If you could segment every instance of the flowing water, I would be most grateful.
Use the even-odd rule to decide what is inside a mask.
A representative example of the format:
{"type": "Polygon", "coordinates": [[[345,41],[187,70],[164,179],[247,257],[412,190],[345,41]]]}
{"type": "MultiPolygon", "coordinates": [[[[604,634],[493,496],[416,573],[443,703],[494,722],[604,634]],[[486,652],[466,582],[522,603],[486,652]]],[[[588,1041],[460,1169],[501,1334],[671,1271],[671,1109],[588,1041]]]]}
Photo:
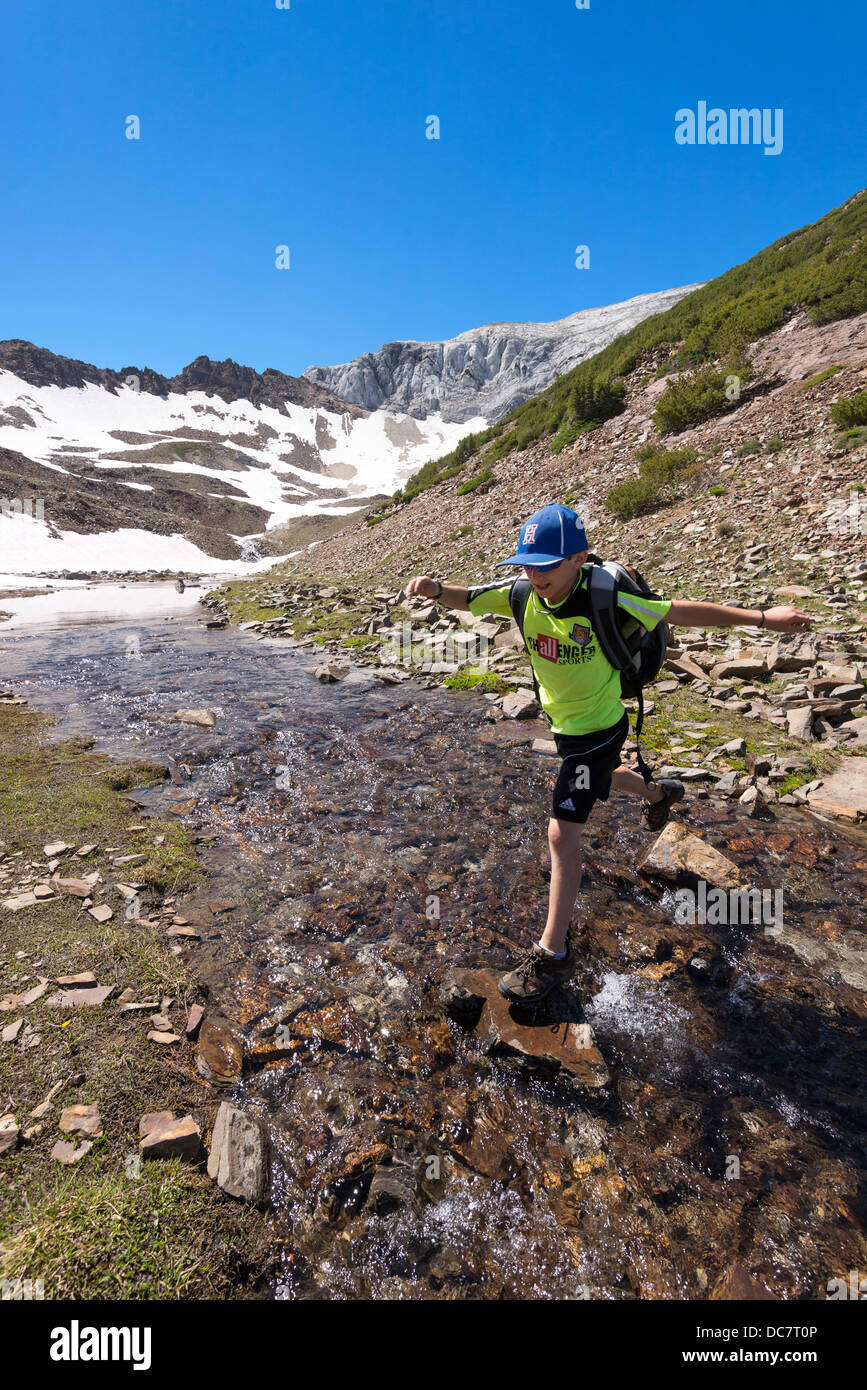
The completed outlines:
{"type": "Polygon", "coordinates": [[[865,957],[863,953],[867,842],[863,833],[780,808],[772,821],[745,821],[726,803],[691,799],[678,818],[745,866],[755,887],[783,888],[785,924],[777,937],[756,926],[677,925],[672,894],[648,891],[633,869],[648,841],[635,802],[615,792],[588,826],[578,963],[573,985],[612,1074],[609,1087],[589,1092],[480,1050],[473,1037],[445,1018],[439,991],[451,965],[505,968],[542,928],[547,882],[546,829],[553,761],[530,751],[526,729],[492,721],[485,698],[407,685],[381,686],[365,668],[325,687],[312,676],[315,656],[234,629],[208,630],[191,615],[0,633],[0,671],[34,706],[59,716],[52,738],[91,734],[108,754],[187,764],[192,778],[135,793],[139,805],[157,815],[178,806],[197,834],[208,881],[181,910],[193,921],[217,900],[236,905],[215,918],[189,957],[209,992],[209,1008],[245,1035],[248,1066],[224,1093],[265,1122],[272,1145],[270,1204],[287,1249],[280,1281],[267,1296],[298,1298],[705,1298],[719,1276],[737,1264],[782,1298],[819,1298],[829,1279],[867,1268],[863,1202],[865,957]],[[214,731],[147,719],[183,707],[208,707],[219,716],[214,731]],[[279,1041],[286,1022],[300,1045],[279,1041]]]}

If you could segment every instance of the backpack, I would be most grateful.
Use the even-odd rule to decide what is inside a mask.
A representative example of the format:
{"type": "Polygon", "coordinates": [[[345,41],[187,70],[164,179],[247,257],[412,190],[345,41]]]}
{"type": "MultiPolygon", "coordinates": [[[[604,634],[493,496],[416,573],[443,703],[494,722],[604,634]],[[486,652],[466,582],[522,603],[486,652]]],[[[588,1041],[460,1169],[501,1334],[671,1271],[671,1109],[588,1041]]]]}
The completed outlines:
{"type": "MultiPolygon", "coordinates": [[[[591,622],[602,652],[613,667],[620,671],[622,696],[637,699],[638,706],[635,731],[637,745],[644,720],[643,688],[656,679],[667,655],[667,625],[661,620],[651,632],[618,606],[617,598],[619,591],[658,599],[638,571],[615,562],[604,562],[591,553],[586,566],[589,570],[588,591],[591,608],[591,622]]],[[[518,578],[513,584],[510,593],[510,605],[514,619],[523,637],[523,619],[532,588],[529,580],[518,578]]],[[[637,762],[646,784],[652,780],[652,774],[637,746],[637,762]]],[[[539,700],[539,687],[533,672],[534,689],[539,700]]]]}

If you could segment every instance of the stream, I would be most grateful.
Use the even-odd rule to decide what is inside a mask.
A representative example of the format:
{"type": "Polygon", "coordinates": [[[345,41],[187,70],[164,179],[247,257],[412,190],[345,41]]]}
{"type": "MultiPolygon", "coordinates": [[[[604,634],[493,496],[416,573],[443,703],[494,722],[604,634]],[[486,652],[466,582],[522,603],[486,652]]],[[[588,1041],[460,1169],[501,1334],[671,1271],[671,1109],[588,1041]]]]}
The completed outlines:
{"type": "Polygon", "coordinates": [[[532,752],[527,725],[493,721],[483,696],[377,682],[367,667],[330,686],[314,679],[317,656],[234,628],[208,630],[195,612],[0,631],[0,679],[57,719],[51,738],[87,735],[108,755],[188,764],[192,778],[135,792],[143,811],[163,815],[182,802],[209,880],[178,908],[193,922],[212,900],[231,903],[190,951],[191,966],[209,991],[209,1008],[245,1034],[250,1062],[224,1094],[264,1123],[271,1145],[270,1208],[289,1252],[269,1297],[312,1299],[702,1299],[736,1266],[784,1300],[824,1298],[828,1280],[867,1270],[864,1193],[867,836],[863,829],[821,821],[797,808],[778,807],[771,820],[749,821],[728,802],[688,797],[676,818],[749,870],[755,885],[783,890],[784,927],[776,938],[760,928],[677,924],[672,892],[653,892],[634,871],[650,841],[633,800],[614,792],[588,824],[573,990],[610,1071],[610,1085],[592,1092],[479,1050],[472,1035],[445,1017],[439,994],[451,966],[508,968],[543,926],[547,883],[546,825],[555,760],[532,752]],[[213,731],[148,719],[180,707],[209,708],[218,716],[213,731]],[[274,1040],[281,1021],[312,1019],[307,1045],[280,1055],[274,1040]]]}

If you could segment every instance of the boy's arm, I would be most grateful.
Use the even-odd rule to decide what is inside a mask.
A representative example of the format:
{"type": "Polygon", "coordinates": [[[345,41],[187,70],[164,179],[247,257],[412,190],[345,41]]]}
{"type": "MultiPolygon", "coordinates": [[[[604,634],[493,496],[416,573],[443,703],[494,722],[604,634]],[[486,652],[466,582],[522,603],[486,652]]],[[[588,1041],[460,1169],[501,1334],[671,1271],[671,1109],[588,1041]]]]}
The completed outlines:
{"type": "Polygon", "coordinates": [[[779,606],[763,610],[748,610],[720,604],[685,600],[673,601],[666,615],[666,621],[674,625],[704,627],[753,626],[779,632],[796,632],[809,630],[811,623],[810,615],[788,606],[779,606]]]}
{"type": "Polygon", "coordinates": [[[468,591],[465,586],[450,585],[442,584],[440,593],[440,581],[432,579],[428,576],[419,576],[410,580],[406,588],[406,597],[421,596],[435,599],[439,603],[448,608],[469,611],[468,591]]]}

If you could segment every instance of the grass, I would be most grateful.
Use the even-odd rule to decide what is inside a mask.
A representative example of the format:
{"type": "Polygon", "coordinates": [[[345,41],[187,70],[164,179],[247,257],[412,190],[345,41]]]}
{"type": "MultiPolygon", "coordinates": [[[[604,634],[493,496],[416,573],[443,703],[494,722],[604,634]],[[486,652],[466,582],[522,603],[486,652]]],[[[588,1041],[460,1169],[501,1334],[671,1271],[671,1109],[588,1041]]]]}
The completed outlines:
{"type": "Polygon", "coordinates": [[[845,369],[846,364],[836,364],[828,367],[802,383],[796,388],[800,392],[804,392],[824,382],[845,369]]]}
{"type": "Polygon", "coordinates": [[[513,688],[500,677],[491,672],[479,671],[473,668],[468,668],[448,675],[444,683],[449,689],[457,691],[472,690],[488,693],[505,694],[513,688]]]}
{"type": "Polygon", "coordinates": [[[63,1083],[37,1133],[4,1155],[0,1167],[0,1278],[43,1278],[46,1299],[242,1297],[269,1268],[273,1240],[263,1215],[226,1197],[207,1176],[202,1163],[152,1162],[142,1164],[140,1178],[128,1177],[126,1159],[137,1153],[139,1116],[149,1111],[172,1109],[179,1115],[193,1113],[205,1133],[219,1098],[189,1066],[187,1045],[162,1051],[144,1040],[150,1014],[121,1014],[112,998],[128,987],[136,1000],[175,998],[174,1026],[199,992],[185,962],[173,953],[158,927],[144,920],[158,894],[190,888],[203,877],[188,829],[175,820],[148,819],[145,833],[129,830],[143,815],[118,789],[154,782],[157,769],[151,763],[115,765],[86,739],[47,742],[52,718],[22,706],[0,706],[0,737],[7,755],[0,767],[0,837],[24,874],[28,860],[43,861],[43,844],[59,837],[72,844],[93,843],[98,848],[84,860],[64,856],[61,871],[77,875],[100,869],[105,883],[99,897],[114,908],[114,917],[101,925],[65,894],[3,916],[0,993],[20,993],[40,976],[48,978],[88,970],[116,991],[101,1008],[50,1009],[43,1000],[2,1015],[4,1025],[23,1017],[39,1036],[39,1045],[22,1050],[17,1043],[0,1046],[0,1093],[23,1129],[35,1122],[28,1117],[58,1080],[63,1083]],[[105,1133],[73,1168],[50,1157],[62,1109],[74,1103],[97,1104],[105,1133]],[[141,885],[141,918],[128,920],[112,885],[125,873],[110,866],[116,854],[143,852],[149,858],[127,872],[141,885]]]}

